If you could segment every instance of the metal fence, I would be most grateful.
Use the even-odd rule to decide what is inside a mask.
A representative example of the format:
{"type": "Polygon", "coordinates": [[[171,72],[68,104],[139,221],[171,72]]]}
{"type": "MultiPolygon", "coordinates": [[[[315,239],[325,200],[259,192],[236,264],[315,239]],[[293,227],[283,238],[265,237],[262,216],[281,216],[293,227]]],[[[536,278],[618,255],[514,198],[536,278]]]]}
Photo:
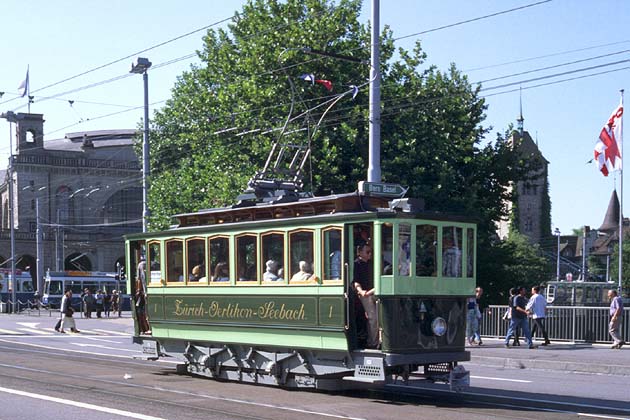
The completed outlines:
{"type": "MultiPolygon", "coordinates": [[[[608,333],[609,307],[548,306],[545,324],[550,339],[558,341],[601,343],[613,343],[608,333]]],[[[506,336],[509,320],[503,319],[507,309],[507,305],[491,305],[485,312],[480,325],[481,336],[497,338],[506,336]]],[[[630,341],[630,308],[625,308],[621,329],[621,334],[624,339],[630,341]]]]}

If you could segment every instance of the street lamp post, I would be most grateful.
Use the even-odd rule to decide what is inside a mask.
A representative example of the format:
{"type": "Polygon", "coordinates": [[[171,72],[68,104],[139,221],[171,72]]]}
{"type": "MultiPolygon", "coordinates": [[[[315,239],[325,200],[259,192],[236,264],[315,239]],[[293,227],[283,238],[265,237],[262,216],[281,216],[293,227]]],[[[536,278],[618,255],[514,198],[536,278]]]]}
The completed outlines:
{"type": "Polygon", "coordinates": [[[148,178],[150,173],[149,160],[149,112],[148,89],[148,77],[147,70],[151,67],[152,63],[146,58],[138,57],[132,64],[130,73],[139,74],[143,74],[144,90],[144,122],[143,145],[143,173],[142,177],[143,193],[143,217],[142,228],[143,232],[147,232],[147,224],[149,216],[148,199],[148,178]]]}
{"type": "Polygon", "coordinates": [[[559,282],[560,278],[560,237],[561,233],[559,229],[555,227],[554,234],[556,237],[557,235],[557,264],[556,277],[559,282]]]}

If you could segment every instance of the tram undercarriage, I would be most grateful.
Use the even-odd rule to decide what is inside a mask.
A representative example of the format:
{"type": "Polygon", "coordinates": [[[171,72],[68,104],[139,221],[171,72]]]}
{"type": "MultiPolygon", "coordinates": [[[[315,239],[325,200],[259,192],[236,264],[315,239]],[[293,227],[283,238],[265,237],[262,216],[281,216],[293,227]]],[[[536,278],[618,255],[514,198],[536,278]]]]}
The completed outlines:
{"type": "Polygon", "coordinates": [[[143,337],[133,337],[135,342],[143,345],[143,358],[154,360],[160,357],[174,357],[184,362],[178,368],[179,372],[216,379],[291,388],[306,388],[322,390],[337,390],[381,387],[387,384],[397,382],[406,383],[410,377],[421,377],[432,381],[449,383],[452,389],[461,390],[469,385],[469,374],[458,362],[470,360],[470,355],[467,351],[408,354],[385,353],[378,350],[360,350],[349,352],[339,352],[303,349],[265,349],[245,345],[210,343],[196,343],[177,340],[159,341],[143,337]]]}

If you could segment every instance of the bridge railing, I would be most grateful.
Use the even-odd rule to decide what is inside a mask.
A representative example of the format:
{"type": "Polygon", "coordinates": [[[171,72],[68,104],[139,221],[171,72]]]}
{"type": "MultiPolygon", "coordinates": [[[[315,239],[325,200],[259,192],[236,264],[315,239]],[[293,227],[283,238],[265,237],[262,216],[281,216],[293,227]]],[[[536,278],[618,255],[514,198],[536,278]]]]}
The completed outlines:
{"type": "MultiPolygon", "coordinates": [[[[556,341],[584,342],[597,343],[613,343],[608,332],[609,312],[609,307],[548,306],[545,324],[550,339],[556,341]]],[[[490,305],[484,313],[480,325],[481,336],[497,338],[505,337],[508,327],[508,320],[503,318],[507,310],[507,305],[490,305]]],[[[621,329],[621,334],[624,339],[630,341],[630,308],[625,308],[621,329]]],[[[532,324],[530,318],[530,330],[532,324]]]]}

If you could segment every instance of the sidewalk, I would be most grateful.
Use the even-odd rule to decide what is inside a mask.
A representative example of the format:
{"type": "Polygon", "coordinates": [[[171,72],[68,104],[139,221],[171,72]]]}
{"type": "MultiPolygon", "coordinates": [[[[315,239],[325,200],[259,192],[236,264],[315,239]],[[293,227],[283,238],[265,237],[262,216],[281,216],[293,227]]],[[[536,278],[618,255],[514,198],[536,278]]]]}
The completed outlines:
{"type": "Polygon", "coordinates": [[[535,342],[537,349],[528,349],[524,343],[519,347],[505,348],[503,340],[491,339],[484,339],[482,346],[466,346],[471,353],[471,364],[494,366],[509,368],[553,370],[586,373],[630,376],[630,344],[625,345],[621,350],[610,349],[610,345],[582,343],[554,342],[548,346],[538,346],[540,342],[535,342]]]}

